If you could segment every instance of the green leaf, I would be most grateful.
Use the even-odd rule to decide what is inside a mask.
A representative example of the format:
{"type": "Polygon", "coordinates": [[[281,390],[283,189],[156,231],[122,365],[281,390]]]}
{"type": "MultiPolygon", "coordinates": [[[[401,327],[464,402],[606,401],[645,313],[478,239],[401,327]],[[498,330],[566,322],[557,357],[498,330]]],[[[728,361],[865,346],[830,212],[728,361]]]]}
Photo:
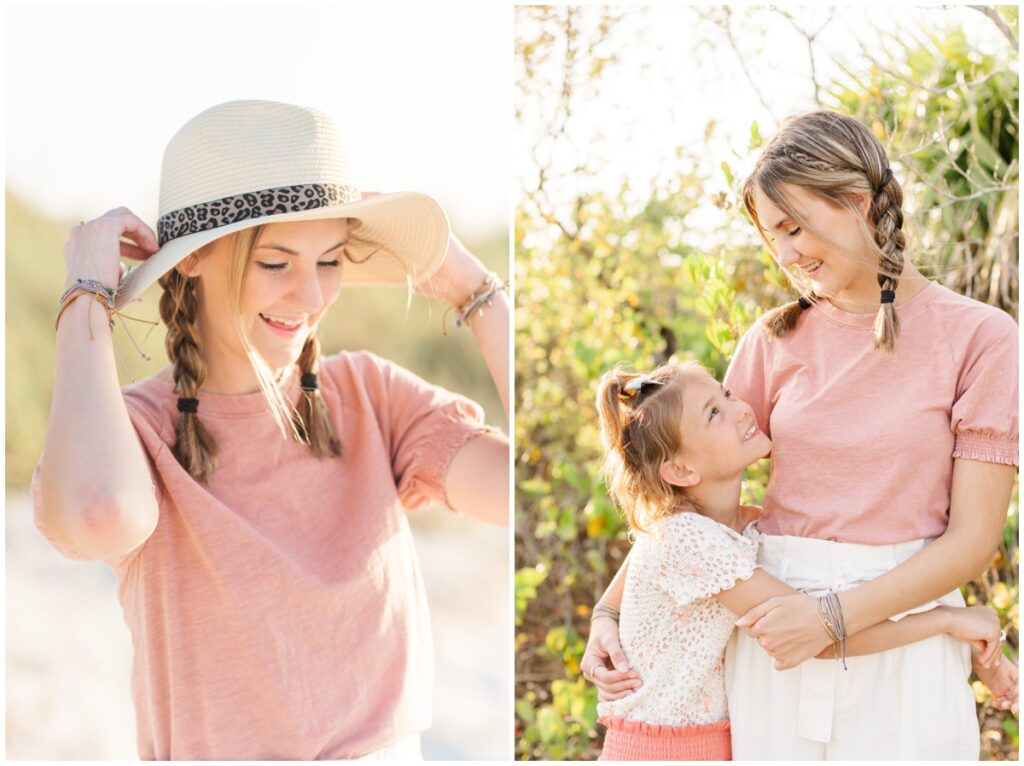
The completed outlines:
{"type": "Polygon", "coordinates": [[[548,744],[564,738],[565,734],[565,727],[561,716],[553,706],[549,705],[542,706],[537,714],[537,724],[538,732],[542,741],[548,744]]]}
{"type": "Polygon", "coordinates": [[[536,717],[535,711],[532,704],[528,701],[524,699],[517,699],[515,702],[515,709],[517,717],[526,724],[533,723],[536,717]]]}

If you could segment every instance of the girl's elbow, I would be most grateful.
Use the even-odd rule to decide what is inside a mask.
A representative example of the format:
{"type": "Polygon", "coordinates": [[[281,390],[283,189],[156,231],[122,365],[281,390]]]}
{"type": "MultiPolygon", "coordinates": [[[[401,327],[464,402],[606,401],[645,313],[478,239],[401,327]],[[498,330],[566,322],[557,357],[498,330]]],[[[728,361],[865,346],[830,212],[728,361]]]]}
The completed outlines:
{"type": "Polygon", "coordinates": [[[77,550],[97,558],[109,558],[125,554],[137,547],[147,539],[155,528],[158,517],[158,507],[154,497],[131,501],[111,496],[100,496],[80,505],[64,507],[58,515],[66,536],[77,550]]]}

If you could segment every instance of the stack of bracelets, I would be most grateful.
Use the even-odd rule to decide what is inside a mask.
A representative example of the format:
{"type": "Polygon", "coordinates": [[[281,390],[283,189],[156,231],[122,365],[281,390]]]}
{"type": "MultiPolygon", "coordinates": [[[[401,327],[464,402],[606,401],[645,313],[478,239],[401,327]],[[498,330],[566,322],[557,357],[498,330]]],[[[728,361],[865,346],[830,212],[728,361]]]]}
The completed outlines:
{"type": "Polygon", "coordinates": [[[473,292],[462,306],[455,309],[456,317],[455,321],[456,327],[461,327],[468,322],[476,314],[482,314],[485,309],[490,307],[494,296],[499,292],[507,288],[507,283],[500,281],[492,272],[486,278],[482,285],[473,292]]]}
{"type": "Polygon", "coordinates": [[[817,613],[818,617],[833,643],[834,656],[838,660],[842,656],[843,670],[847,669],[845,658],[845,643],[847,636],[846,627],[837,593],[829,590],[825,595],[820,597],[817,602],[817,613]]]}
{"type": "MultiPolygon", "coordinates": [[[[67,289],[61,297],[55,315],[55,329],[58,324],[62,314],[71,303],[82,295],[88,295],[106,309],[109,326],[113,328],[113,318],[115,306],[116,289],[97,280],[78,278],[72,286],[67,289]]],[[[90,320],[90,338],[93,339],[90,320]]]]}
{"type": "Polygon", "coordinates": [[[619,610],[604,602],[600,602],[594,606],[591,616],[591,622],[600,617],[606,617],[610,618],[616,622],[618,622],[620,617],[620,612],[619,610]]]}

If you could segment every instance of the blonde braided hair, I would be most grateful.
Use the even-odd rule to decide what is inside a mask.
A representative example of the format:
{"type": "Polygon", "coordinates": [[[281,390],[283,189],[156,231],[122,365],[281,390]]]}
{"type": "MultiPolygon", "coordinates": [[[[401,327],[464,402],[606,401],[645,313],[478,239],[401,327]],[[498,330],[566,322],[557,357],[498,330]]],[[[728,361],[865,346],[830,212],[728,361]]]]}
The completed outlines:
{"type": "MultiPolygon", "coordinates": [[[[174,389],[180,398],[196,398],[206,376],[206,364],[201,352],[200,341],[196,325],[199,304],[196,289],[197,278],[190,278],[175,268],[158,280],[164,290],[159,305],[161,317],[167,326],[165,346],[173,367],[174,389]]],[[[207,483],[217,465],[217,451],[215,441],[199,419],[197,413],[181,412],[175,427],[175,442],[172,453],[185,470],[198,481],[207,483]]]]}
{"type": "MultiPolygon", "coordinates": [[[[883,291],[896,291],[903,268],[906,239],[903,231],[902,190],[892,174],[884,148],[870,130],[853,118],[826,110],[819,110],[787,119],[764,149],[743,187],[744,205],[769,248],[775,250],[757,216],[754,195],[758,190],[803,228],[841,254],[848,253],[850,244],[833,241],[826,232],[816,231],[802,217],[780,187],[783,183],[803,187],[833,205],[857,211],[852,195],[867,193],[871,200],[866,223],[857,213],[865,228],[865,238],[877,258],[878,284],[883,291]]],[[[801,299],[775,309],[767,314],[764,321],[767,332],[774,337],[781,337],[794,328],[803,310],[819,299],[804,276],[787,270],[787,275],[800,291],[801,299]]],[[[881,303],[874,327],[874,348],[894,352],[899,332],[899,324],[893,302],[881,303]]]]}
{"type": "MultiPolygon", "coordinates": [[[[240,305],[247,267],[263,226],[255,226],[227,236],[232,237],[232,299],[238,321],[236,326],[257,377],[258,383],[283,434],[307,444],[318,457],[340,457],[342,449],[320,390],[302,391],[297,405],[286,400],[277,377],[253,346],[240,320],[240,305]]],[[[175,390],[180,398],[196,398],[206,376],[206,363],[196,325],[199,308],[197,277],[188,277],[178,269],[173,269],[158,280],[164,291],[160,300],[161,317],[167,326],[166,350],[173,367],[175,390]]],[[[200,483],[208,482],[217,466],[217,445],[195,412],[181,412],[175,430],[175,443],[171,452],[187,472],[200,483]]],[[[297,363],[301,373],[317,374],[319,370],[320,344],[315,334],[311,334],[304,345],[297,363]]]]}
{"type": "MultiPolygon", "coordinates": [[[[308,443],[314,452],[321,457],[340,457],[342,452],[340,442],[335,433],[326,404],[318,387],[311,390],[303,389],[295,413],[295,429],[304,441],[308,443]]],[[[304,345],[298,361],[299,370],[303,375],[310,374],[317,375],[319,371],[320,344],[318,339],[314,333],[309,336],[304,345]]]]}

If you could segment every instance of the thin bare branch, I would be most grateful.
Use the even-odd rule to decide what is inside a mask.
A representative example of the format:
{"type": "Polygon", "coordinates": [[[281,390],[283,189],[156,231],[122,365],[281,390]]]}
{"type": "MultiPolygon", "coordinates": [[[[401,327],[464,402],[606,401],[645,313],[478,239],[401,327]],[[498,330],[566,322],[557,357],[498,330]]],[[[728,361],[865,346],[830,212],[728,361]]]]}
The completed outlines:
{"type": "Polygon", "coordinates": [[[732,12],[731,8],[727,6],[723,6],[725,18],[723,22],[719,22],[729,44],[736,56],[745,77],[756,95],[762,106],[771,116],[775,123],[779,122],[778,116],[764,98],[748,68],[746,62],[734,37],[731,28],[732,12]]]}
{"type": "Polygon", "coordinates": [[[995,6],[968,5],[968,7],[982,14],[991,20],[1010,43],[1015,51],[1018,47],[1018,41],[1011,28],[999,14],[995,6]]]}

